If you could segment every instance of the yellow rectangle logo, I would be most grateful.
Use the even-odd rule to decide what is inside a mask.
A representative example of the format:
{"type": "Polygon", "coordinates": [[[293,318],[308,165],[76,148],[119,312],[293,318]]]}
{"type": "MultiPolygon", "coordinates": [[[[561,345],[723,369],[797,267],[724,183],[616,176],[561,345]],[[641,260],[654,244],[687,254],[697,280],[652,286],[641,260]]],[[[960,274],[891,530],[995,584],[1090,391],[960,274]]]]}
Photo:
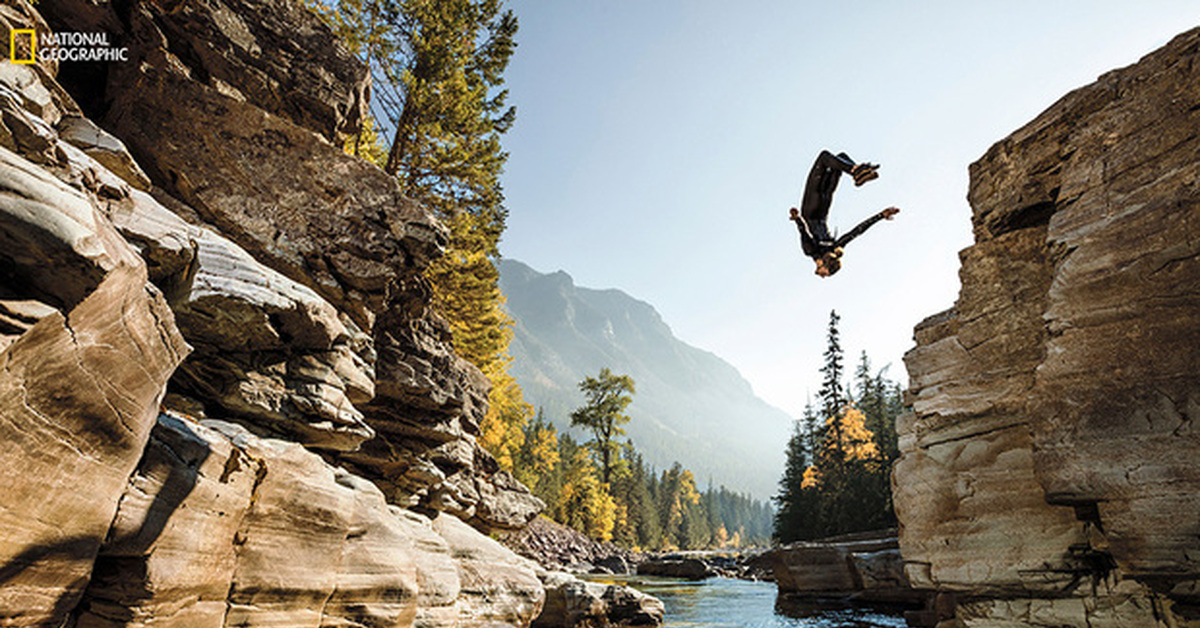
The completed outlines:
{"type": "Polygon", "coordinates": [[[10,32],[10,61],[15,64],[32,64],[36,63],[36,31],[33,29],[12,29],[10,32]],[[17,39],[18,35],[28,35],[29,39],[29,59],[17,59],[17,39]]]}

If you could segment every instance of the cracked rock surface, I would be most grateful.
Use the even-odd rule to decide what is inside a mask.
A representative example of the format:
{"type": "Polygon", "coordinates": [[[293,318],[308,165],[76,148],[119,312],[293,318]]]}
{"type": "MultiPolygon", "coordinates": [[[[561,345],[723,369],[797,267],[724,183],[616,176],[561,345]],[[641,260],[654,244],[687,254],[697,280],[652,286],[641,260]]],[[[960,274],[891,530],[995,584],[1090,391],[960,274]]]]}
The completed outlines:
{"type": "Polygon", "coordinates": [[[0,2],[0,38],[14,28],[105,33],[135,59],[100,72],[61,71],[54,63],[0,64],[0,507],[0,626],[527,626],[541,610],[545,593],[532,565],[486,538],[486,531],[523,526],[543,506],[475,442],[487,406],[488,380],[452,351],[447,323],[432,313],[424,267],[443,250],[446,230],[380,170],[339,150],[340,134],[358,127],[368,91],[365,69],[315,16],[294,0],[117,3],[68,0],[0,2]]]}
{"type": "Polygon", "coordinates": [[[1200,408],[1200,118],[1200,29],[1186,32],[1132,66],[1111,72],[1062,98],[1034,120],[994,146],[970,169],[975,244],[961,253],[961,291],[954,307],[919,324],[914,332],[917,346],[906,355],[913,412],[899,421],[902,456],[894,467],[893,485],[907,575],[915,586],[957,593],[961,601],[958,621],[968,626],[1182,625],[1200,609],[1200,475],[1194,462],[1200,455],[1200,434],[1192,427],[1200,408]]]}

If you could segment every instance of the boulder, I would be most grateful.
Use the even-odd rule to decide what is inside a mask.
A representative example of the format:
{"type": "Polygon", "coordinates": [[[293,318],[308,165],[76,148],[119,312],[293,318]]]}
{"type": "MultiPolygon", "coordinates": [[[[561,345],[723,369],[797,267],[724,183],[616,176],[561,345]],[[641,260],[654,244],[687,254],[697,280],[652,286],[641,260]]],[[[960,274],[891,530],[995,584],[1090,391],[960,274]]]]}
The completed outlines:
{"type": "Polygon", "coordinates": [[[267,466],[253,490],[251,504],[237,532],[238,555],[228,594],[227,625],[316,625],[351,620],[390,626],[416,613],[418,583],[409,538],[374,485],[329,465],[297,444],[270,439],[258,439],[236,425],[217,422],[206,423],[267,466]]]}
{"type": "Polygon", "coordinates": [[[455,554],[424,517],[388,505],[374,484],[333,467],[294,443],[256,437],[235,424],[212,420],[201,423],[169,412],[160,416],[150,443],[127,492],[96,566],[96,576],[77,612],[80,626],[171,625],[204,626],[247,625],[409,625],[419,613],[444,605],[455,609],[462,591],[455,554]]]}
{"type": "Polygon", "coordinates": [[[545,572],[542,577],[546,590],[546,603],[541,613],[532,624],[532,628],[584,628],[590,626],[659,626],[663,621],[664,607],[661,601],[628,586],[584,581],[564,572],[545,572]]]}
{"type": "Polygon", "coordinates": [[[1023,128],[996,144],[970,170],[975,245],[962,252],[962,289],[954,308],[920,323],[915,332],[917,347],[906,355],[913,412],[899,420],[901,455],[894,468],[893,483],[902,554],[913,585],[959,593],[959,620],[969,626],[1038,625],[1172,625],[1198,613],[1200,476],[1188,461],[1200,454],[1200,436],[1189,426],[1200,405],[1200,330],[1194,319],[1200,308],[1200,225],[1193,218],[1199,197],[1194,183],[1200,172],[1200,120],[1195,116],[1200,29],[1194,29],[1140,60],[1064,97],[1023,128]]]}
{"type": "Polygon", "coordinates": [[[716,572],[703,560],[698,558],[676,557],[668,556],[659,558],[654,558],[638,563],[636,572],[640,575],[650,575],[691,580],[701,580],[716,576],[716,572]]]}
{"type": "Polygon", "coordinates": [[[257,437],[236,424],[215,420],[197,421],[169,411],[160,416],[96,562],[95,575],[74,615],[79,627],[186,625],[190,626],[378,626],[419,625],[433,627],[528,625],[541,609],[545,593],[533,565],[450,515],[442,514],[433,519],[387,504],[375,484],[332,466],[295,443],[257,437]]]}
{"type": "Polygon", "coordinates": [[[503,625],[520,626],[528,625],[540,612],[545,599],[545,592],[538,577],[536,564],[517,555],[496,541],[480,533],[456,517],[441,512],[432,521],[432,529],[446,541],[455,560],[461,588],[455,604],[456,610],[454,623],[448,625],[465,628],[503,625]]]}
{"type": "Polygon", "coordinates": [[[77,613],[80,627],[187,625],[199,628],[223,626],[232,577],[238,563],[237,538],[260,476],[267,470],[263,460],[255,459],[218,432],[176,414],[160,414],[143,455],[123,497],[107,539],[97,558],[95,573],[77,613]]]}
{"type": "Polygon", "coordinates": [[[931,592],[915,588],[908,580],[895,536],[864,534],[845,539],[793,543],[769,551],[760,559],[771,562],[774,578],[780,593],[794,598],[834,603],[851,601],[919,608],[932,601],[931,592]]]}

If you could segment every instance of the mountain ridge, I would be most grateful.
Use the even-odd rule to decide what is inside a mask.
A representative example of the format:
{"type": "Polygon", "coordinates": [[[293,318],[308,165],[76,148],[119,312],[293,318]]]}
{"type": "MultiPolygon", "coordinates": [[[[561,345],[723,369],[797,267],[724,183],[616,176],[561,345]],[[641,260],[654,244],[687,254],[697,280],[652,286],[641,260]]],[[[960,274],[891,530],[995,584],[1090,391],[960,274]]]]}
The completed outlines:
{"type": "Polygon", "coordinates": [[[752,387],[734,367],[716,354],[680,341],[653,305],[617,289],[596,289],[578,286],[567,272],[542,273],[519,261],[506,258],[500,262],[501,290],[506,295],[508,312],[514,318],[514,337],[509,350],[514,359],[511,371],[531,404],[542,409],[559,429],[569,431],[569,413],[584,403],[576,385],[585,377],[594,376],[604,367],[632,376],[638,388],[629,411],[628,435],[649,464],[662,469],[677,461],[694,472],[701,487],[709,483],[764,498],[773,494],[783,468],[784,449],[792,417],[755,396],[752,387]]]}

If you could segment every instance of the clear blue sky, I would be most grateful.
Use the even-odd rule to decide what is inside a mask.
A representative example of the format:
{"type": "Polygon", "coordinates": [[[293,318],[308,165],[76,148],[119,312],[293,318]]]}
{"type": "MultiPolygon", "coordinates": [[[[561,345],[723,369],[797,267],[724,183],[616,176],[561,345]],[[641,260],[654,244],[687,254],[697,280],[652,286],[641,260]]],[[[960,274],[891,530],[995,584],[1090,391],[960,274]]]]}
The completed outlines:
{"type": "Polygon", "coordinates": [[[1189,1],[822,2],[673,0],[516,0],[509,3],[520,19],[519,45],[505,78],[519,117],[504,143],[510,155],[503,180],[510,215],[501,253],[546,273],[564,269],[583,287],[620,289],[655,306],[680,339],[730,360],[766,400],[799,417],[808,394],[816,394],[829,310],[838,310],[844,347],[852,366],[863,349],[895,379],[908,384],[901,356],[912,347],[912,328],[920,319],[953,305],[958,289],[958,251],[971,244],[967,167],[990,147],[1069,92],[1132,62],[1200,22],[1200,3],[1189,1]],[[903,209],[894,222],[882,223],[848,247],[843,272],[824,280],[814,276],[812,262],[799,252],[796,230],[787,217],[814,157],[823,147],[882,165],[881,178],[860,189],[845,180],[835,199],[829,223],[843,232],[889,204],[903,209]]]}

